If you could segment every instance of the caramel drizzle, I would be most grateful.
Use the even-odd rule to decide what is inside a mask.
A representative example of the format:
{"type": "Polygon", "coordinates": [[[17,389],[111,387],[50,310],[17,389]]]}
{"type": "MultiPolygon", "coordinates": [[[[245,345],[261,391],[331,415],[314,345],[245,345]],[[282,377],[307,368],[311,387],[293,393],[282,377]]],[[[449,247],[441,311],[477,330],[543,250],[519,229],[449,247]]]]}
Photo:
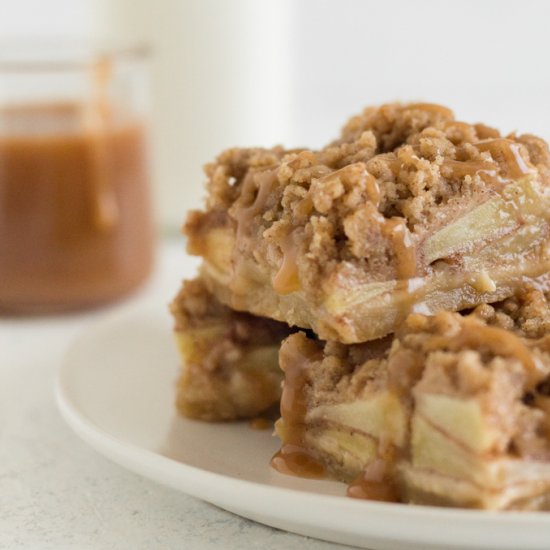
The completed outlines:
{"type": "Polygon", "coordinates": [[[322,356],[317,344],[307,339],[303,333],[299,333],[288,338],[282,344],[280,352],[280,365],[285,374],[280,405],[283,443],[280,450],[271,458],[271,466],[281,473],[296,476],[310,478],[321,478],[326,477],[326,470],[310,453],[305,443],[305,420],[307,409],[305,390],[308,369],[317,361],[321,360],[322,356]]]}
{"type": "Polygon", "coordinates": [[[447,177],[453,177],[457,179],[461,179],[467,176],[473,177],[477,175],[486,183],[495,187],[501,187],[511,181],[499,174],[499,168],[497,164],[493,162],[480,160],[464,161],[458,161],[450,159],[444,161],[441,165],[443,175],[447,177]]]}
{"type": "Polygon", "coordinates": [[[256,430],[267,430],[273,427],[273,422],[266,418],[262,417],[257,417],[250,420],[249,423],[250,428],[256,430]]]}
{"type": "Polygon", "coordinates": [[[492,139],[483,140],[473,145],[481,151],[488,151],[499,166],[504,176],[514,179],[518,179],[532,172],[534,168],[529,162],[525,160],[521,154],[521,148],[520,144],[505,138],[496,138],[492,139]]]}
{"type": "Polygon", "coordinates": [[[229,282],[229,288],[233,291],[232,304],[237,310],[240,306],[238,296],[241,291],[246,291],[248,287],[247,282],[247,269],[243,267],[246,257],[251,255],[246,250],[247,238],[250,233],[252,223],[257,215],[266,210],[268,199],[272,195],[273,187],[276,181],[276,169],[268,169],[261,172],[250,172],[246,175],[242,184],[241,196],[244,197],[249,194],[255,193],[254,199],[248,206],[240,206],[233,215],[237,224],[235,244],[233,248],[232,259],[233,266],[231,278],[229,282]]]}
{"type": "Polygon", "coordinates": [[[93,170],[92,209],[93,223],[99,230],[110,231],[117,225],[120,216],[117,198],[111,182],[111,176],[109,163],[110,157],[109,131],[111,127],[112,114],[107,92],[109,79],[112,73],[112,61],[106,57],[102,57],[92,67],[93,98],[91,102],[83,107],[83,120],[85,128],[89,130],[89,142],[91,159],[90,164],[93,170]]]}
{"type": "Polygon", "coordinates": [[[367,465],[359,476],[349,484],[346,493],[348,497],[359,499],[365,499],[386,502],[401,502],[399,489],[392,477],[392,472],[394,471],[396,458],[393,452],[391,456],[380,456],[367,465]]]}
{"type": "Polygon", "coordinates": [[[292,232],[283,238],[282,245],[283,259],[280,267],[273,280],[272,284],[274,289],[278,294],[285,295],[300,290],[300,284],[297,260],[298,251],[294,239],[294,233],[292,232]]]}
{"type": "Polygon", "coordinates": [[[369,199],[377,208],[380,206],[381,198],[381,192],[380,187],[376,179],[373,175],[366,173],[366,177],[365,184],[366,192],[369,199]]]}
{"type": "Polygon", "coordinates": [[[272,192],[274,183],[276,182],[276,169],[269,169],[262,172],[249,172],[243,182],[242,196],[251,191],[256,191],[255,197],[250,205],[241,207],[234,216],[237,222],[237,241],[241,240],[254,217],[266,209],[267,202],[272,192]]]}
{"type": "MultiPolygon", "coordinates": [[[[283,474],[309,478],[329,478],[329,473],[323,465],[317,461],[308,448],[305,439],[306,428],[307,398],[306,390],[308,382],[309,370],[323,360],[323,352],[320,344],[308,339],[302,332],[289,337],[282,344],[280,354],[280,365],[285,374],[280,405],[281,419],[276,429],[283,442],[281,449],[272,457],[271,466],[283,474]]],[[[395,467],[403,452],[387,441],[380,439],[377,459],[366,465],[362,473],[349,486],[347,492],[349,497],[391,502],[400,502],[400,492],[395,480],[395,467]]],[[[388,342],[379,341],[378,345],[383,344],[383,349],[387,349],[388,342]]]]}
{"type": "MultiPolygon", "coordinates": [[[[506,183],[510,180],[517,180],[531,173],[535,170],[531,163],[521,155],[521,144],[506,138],[489,138],[473,144],[479,151],[491,153],[492,160],[472,160],[462,161],[451,159],[444,159],[440,166],[440,170],[444,176],[462,179],[467,176],[479,175],[489,183],[506,183]]],[[[388,153],[387,155],[391,171],[397,176],[403,166],[403,162],[388,153]]],[[[448,124],[460,124],[450,120],[448,124]]]]}
{"type": "Polygon", "coordinates": [[[484,160],[460,161],[449,159],[442,161],[441,167],[444,174],[457,178],[463,178],[466,176],[473,176],[481,172],[485,172],[496,176],[496,167],[494,163],[484,160]]]}
{"type": "Polygon", "coordinates": [[[396,270],[398,279],[407,279],[415,277],[417,271],[416,248],[412,240],[410,232],[406,225],[405,219],[394,217],[384,221],[382,225],[382,234],[389,238],[396,255],[396,270]]]}
{"type": "Polygon", "coordinates": [[[479,160],[461,161],[450,159],[444,160],[441,165],[441,171],[446,177],[462,178],[469,176],[480,175],[487,183],[498,184],[506,184],[510,179],[516,180],[532,172],[534,168],[521,154],[521,145],[509,139],[503,138],[493,138],[483,140],[473,144],[480,151],[490,153],[493,160],[479,160]]]}
{"type": "Polygon", "coordinates": [[[469,348],[486,348],[496,356],[506,357],[518,360],[523,366],[525,370],[527,388],[533,389],[545,376],[545,372],[520,337],[501,328],[484,325],[471,318],[464,318],[460,332],[452,337],[442,336],[432,338],[425,345],[425,351],[447,350],[455,352],[469,348]]]}

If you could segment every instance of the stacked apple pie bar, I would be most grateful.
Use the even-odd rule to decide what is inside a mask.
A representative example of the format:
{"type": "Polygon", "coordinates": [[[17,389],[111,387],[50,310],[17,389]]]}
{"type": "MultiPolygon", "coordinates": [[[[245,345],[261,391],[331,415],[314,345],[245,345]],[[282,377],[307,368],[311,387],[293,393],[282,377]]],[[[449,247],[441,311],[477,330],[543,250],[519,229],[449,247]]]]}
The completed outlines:
{"type": "Polygon", "coordinates": [[[349,482],[349,496],[385,500],[495,509],[520,508],[550,508],[550,387],[549,226],[550,154],[544,140],[528,135],[503,137],[487,125],[458,122],[448,108],[430,104],[392,104],[368,109],[345,125],[339,138],[320,150],[231,149],[205,168],[208,179],[206,209],[189,213],[185,227],[189,252],[204,258],[198,279],[185,283],[172,307],[183,364],[177,403],[182,414],[207,420],[246,418],[260,414],[280,401],[281,416],[275,427],[283,445],[271,464],[281,472],[315,477],[330,476],[349,482]]]}

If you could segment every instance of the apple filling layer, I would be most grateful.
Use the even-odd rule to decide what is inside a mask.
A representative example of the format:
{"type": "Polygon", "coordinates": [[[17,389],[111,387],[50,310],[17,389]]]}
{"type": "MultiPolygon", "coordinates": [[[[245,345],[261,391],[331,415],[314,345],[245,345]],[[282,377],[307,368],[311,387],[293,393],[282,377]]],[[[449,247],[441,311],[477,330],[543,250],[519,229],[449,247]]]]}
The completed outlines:
{"type": "Polygon", "coordinates": [[[300,333],[289,336],[281,346],[280,362],[285,375],[281,405],[281,418],[275,427],[283,443],[281,450],[273,459],[273,466],[282,472],[317,477],[329,474],[349,483],[348,495],[360,498],[492,509],[550,509],[550,338],[547,334],[550,323],[550,309],[545,294],[533,289],[492,306],[482,304],[467,316],[443,311],[432,317],[412,313],[394,337],[364,344],[348,345],[313,340],[300,333]]]}
{"type": "Polygon", "coordinates": [[[292,331],[286,326],[268,319],[261,319],[248,314],[232,311],[218,302],[208,291],[200,279],[186,281],[171,307],[175,320],[174,334],[181,358],[182,370],[177,386],[176,404],[179,411],[185,416],[210,421],[231,420],[254,417],[264,413],[279,403],[282,375],[278,362],[278,352],[281,341],[292,331]]]}

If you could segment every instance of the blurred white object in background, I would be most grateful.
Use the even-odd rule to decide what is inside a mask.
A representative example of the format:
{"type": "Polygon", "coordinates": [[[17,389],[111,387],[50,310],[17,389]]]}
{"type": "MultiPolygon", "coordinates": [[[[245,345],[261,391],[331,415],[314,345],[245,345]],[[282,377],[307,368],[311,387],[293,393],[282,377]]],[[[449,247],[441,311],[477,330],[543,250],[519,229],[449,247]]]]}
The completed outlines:
{"type": "Polygon", "coordinates": [[[163,225],[172,229],[180,226],[188,209],[199,206],[204,193],[202,165],[210,161],[224,148],[236,146],[272,146],[287,139],[289,77],[288,63],[288,0],[229,0],[95,0],[96,36],[132,42],[145,41],[152,49],[153,123],[153,177],[158,190],[157,199],[163,225]]]}
{"type": "Polygon", "coordinates": [[[349,116],[358,112],[365,106],[391,101],[424,101],[444,104],[452,108],[460,120],[485,122],[505,132],[534,133],[550,139],[550,33],[548,27],[550,4],[547,0],[461,0],[456,2],[436,0],[296,0],[293,4],[293,55],[290,67],[292,74],[292,109],[290,114],[295,142],[316,148],[334,138],[337,130],[349,116]]]}
{"type": "Polygon", "coordinates": [[[255,145],[319,146],[333,139],[346,118],[369,105],[395,100],[419,100],[447,104],[463,120],[482,121],[507,131],[532,132],[550,139],[550,34],[547,29],[550,12],[548,0],[462,0],[458,2],[435,0],[63,0],[0,0],[0,37],[8,33],[114,36],[120,42],[149,41],[154,51],[153,78],[155,171],[154,176],[158,211],[162,225],[176,231],[189,207],[197,206],[203,193],[201,167],[225,147],[255,145]]]}
{"type": "Polygon", "coordinates": [[[9,0],[0,0],[0,39],[13,38],[46,38],[50,37],[57,38],[79,38],[87,34],[90,27],[91,12],[90,10],[93,0],[9,0]]]}

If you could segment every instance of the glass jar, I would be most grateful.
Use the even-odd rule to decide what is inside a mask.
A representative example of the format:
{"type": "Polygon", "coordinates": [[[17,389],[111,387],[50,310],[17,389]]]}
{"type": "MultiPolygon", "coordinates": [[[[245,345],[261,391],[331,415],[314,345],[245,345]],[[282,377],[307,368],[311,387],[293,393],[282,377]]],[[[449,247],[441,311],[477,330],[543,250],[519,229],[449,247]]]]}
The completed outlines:
{"type": "Polygon", "coordinates": [[[65,44],[61,45],[11,45],[0,50],[0,312],[39,313],[91,307],[119,298],[137,287],[151,272],[153,253],[153,229],[149,191],[147,151],[147,78],[144,48],[136,48],[97,53],[86,48],[65,44]]]}

